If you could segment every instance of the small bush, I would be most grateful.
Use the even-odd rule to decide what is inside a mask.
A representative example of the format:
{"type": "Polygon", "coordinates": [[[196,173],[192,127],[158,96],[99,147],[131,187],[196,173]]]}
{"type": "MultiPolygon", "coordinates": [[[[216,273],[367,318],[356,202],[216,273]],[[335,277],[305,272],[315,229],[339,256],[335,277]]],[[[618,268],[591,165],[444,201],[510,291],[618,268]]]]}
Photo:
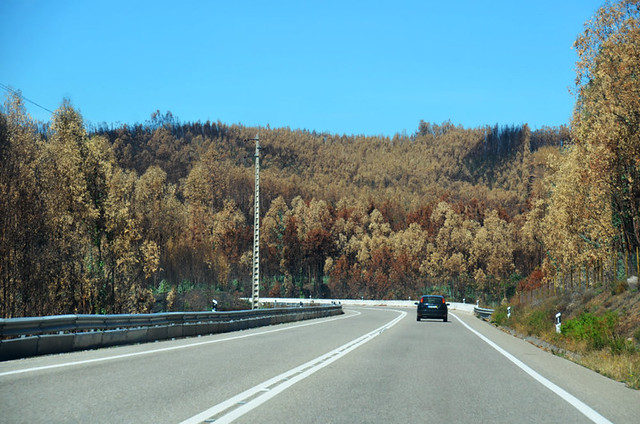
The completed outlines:
{"type": "Polygon", "coordinates": [[[188,280],[184,280],[178,284],[177,290],[178,294],[183,295],[181,294],[186,294],[192,291],[196,288],[195,284],[188,280]]]}
{"type": "Polygon", "coordinates": [[[552,315],[549,311],[545,310],[534,310],[526,317],[525,322],[529,335],[541,335],[552,330],[554,325],[554,320],[552,315]]]}
{"type": "Polygon", "coordinates": [[[629,284],[625,281],[619,281],[614,287],[612,291],[613,296],[614,295],[619,295],[625,292],[629,289],[629,284]]]}
{"type": "Polygon", "coordinates": [[[175,287],[174,287],[169,290],[169,291],[167,295],[166,304],[167,302],[166,309],[168,311],[173,311],[174,309],[176,299],[177,295],[175,287]]]}
{"type": "Polygon", "coordinates": [[[618,321],[618,315],[612,312],[608,312],[603,316],[597,316],[588,312],[583,312],[578,318],[570,320],[563,324],[561,328],[562,334],[567,337],[576,341],[585,341],[590,349],[601,349],[609,346],[613,352],[618,352],[623,351],[626,345],[625,340],[615,335],[615,328],[618,321]]]}
{"type": "Polygon", "coordinates": [[[170,282],[165,279],[163,279],[158,286],[154,291],[154,294],[167,294],[172,288],[172,286],[170,282]]]}
{"type": "Polygon", "coordinates": [[[495,308],[493,313],[491,317],[491,322],[496,325],[501,326],[507,323],[507,305],[502,305],[496,308],[495,308]]]}

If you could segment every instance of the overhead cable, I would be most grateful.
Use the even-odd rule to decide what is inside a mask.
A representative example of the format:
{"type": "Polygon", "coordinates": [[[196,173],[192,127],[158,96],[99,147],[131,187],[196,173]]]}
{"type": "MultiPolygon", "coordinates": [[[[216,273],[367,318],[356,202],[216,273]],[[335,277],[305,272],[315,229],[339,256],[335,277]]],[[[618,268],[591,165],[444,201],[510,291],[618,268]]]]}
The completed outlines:
{"type": "Polygon", "coordinates": [[[47,108],[27,98],[19,92],[6,85],[2,83],[0,83],[0,88],[2,88],[9,92],[19,96],[24,100],[52,114],[54,113],[54,112],[47,108]]]}

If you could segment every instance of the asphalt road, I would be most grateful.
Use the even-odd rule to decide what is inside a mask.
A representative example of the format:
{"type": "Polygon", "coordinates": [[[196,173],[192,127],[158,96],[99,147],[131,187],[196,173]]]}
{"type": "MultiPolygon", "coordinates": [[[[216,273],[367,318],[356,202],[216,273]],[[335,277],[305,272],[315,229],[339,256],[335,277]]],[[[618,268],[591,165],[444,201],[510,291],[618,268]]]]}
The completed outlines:
{"type": "Polygon", "coordinates": [[[0,364],[0,422],[182,423],[200,422],[273,423],[406,423],[414,422],[490,423],[587,423],[591,422],[640,423],[640,393],[506,334],[465,313],[450,314],[449,323],[430,319],[416,322],[414,309],[346,308],[343,316],[210,336],[4,362],[0,364]]]}

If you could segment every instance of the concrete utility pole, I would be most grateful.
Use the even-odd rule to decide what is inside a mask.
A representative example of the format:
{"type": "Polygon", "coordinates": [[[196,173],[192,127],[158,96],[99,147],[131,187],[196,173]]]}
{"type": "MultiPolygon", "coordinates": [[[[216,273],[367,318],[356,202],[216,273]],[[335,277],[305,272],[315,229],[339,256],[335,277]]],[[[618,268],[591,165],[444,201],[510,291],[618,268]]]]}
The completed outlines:
{"type": "Polygon", "coordinates": [[[251,302],[252,304],[252,309],[257,309],[259,304],[259,232],[260,222],[259,218],[260,206],[260,190],[259,173],[260,169],[259,158],[259,152],[260,148],[259,141],[259,134],[257,134],[255,139],[253,139],[255,142],[255,183],[254,206],[254,232],[253,255],[253,285],[251,302]]]}

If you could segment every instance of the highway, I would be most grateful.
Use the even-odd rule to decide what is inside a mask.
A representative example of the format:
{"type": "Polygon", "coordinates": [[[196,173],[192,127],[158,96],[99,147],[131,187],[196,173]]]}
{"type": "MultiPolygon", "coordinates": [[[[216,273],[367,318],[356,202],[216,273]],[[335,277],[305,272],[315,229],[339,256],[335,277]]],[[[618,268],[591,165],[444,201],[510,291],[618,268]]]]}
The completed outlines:
{"type": "Polygon", "coordinates": [[[575,364],[541,350],[463,312],[450,313],[448,322],[428,320],[416,322],[414,309],[347,307],[341,316],[253,329],[234,333],[48,356],[0,363],[0,423],[88,423],[200,423],[409,423],[436,422],[459,423],[588,423],[593,422],[640,423],[640,393],[575,364]]]}

